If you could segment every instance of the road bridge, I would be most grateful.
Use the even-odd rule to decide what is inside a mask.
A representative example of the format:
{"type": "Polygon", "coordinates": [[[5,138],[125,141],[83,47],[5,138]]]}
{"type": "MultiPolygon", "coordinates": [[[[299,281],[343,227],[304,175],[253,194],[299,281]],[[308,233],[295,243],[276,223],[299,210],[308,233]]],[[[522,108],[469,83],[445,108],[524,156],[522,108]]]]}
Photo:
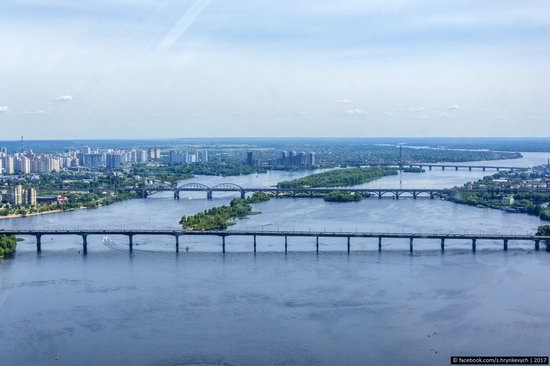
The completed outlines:
{"type": "Polygon", "coordinates": [[[514,171],[518,170],[519,171],[531,169],[530,167],[496,166],[490,165],[460,164],[424,163],[403,163],[402,165],[396,164],[379,164],[369,165],[371,166],[403,168],[418,168],[422,169],[427,168],[431,171],[434,168],[441,168],[444,172],[446,169],[450,170],[454,169],[456,172],[460,169],[468,169],[469,171],[476,170],[483,170],[481,171],[492,170],[499,171],[501,170],[514,171]]]}
{"type": "Polygon", "coordinates": [[[128,237],[128,248],[132,253],[134,245],[134,237],[139,235],[154,236],[170,236],[175,238],[175,251],[179,253],[180,245],[180,238],[187,236],[214,236],[221,237],[222,253],[226,253],[226,238],[231,236],[248,237],[253,237],[252,247],[255,254],[257,246],[257,237],[279,237],[284,238],[284,247],[285,255],[288,251],[288,238],[299,237],[306,237],[315,238],[316,253],[319,253],[319,238],[341,238],[346,239],[346,247],[348,255],[351,250],[351,240],[359,238],[378,238],[378,250],[382,251],[382,239],[403,239],[409,241],[409,251],[413,253],[415,240],[428,239],[439,241],[441,251],[445,251],[445,242],[452,240],[466,240],[471,242],[471,248],[474,253],[480,241],[486,240],[501,241],[506,252],[510,241],[528,241],[534,243],[535,250],[539,250],[541,242],[547,244],[547,250],[550,242],[550,236],[502,234],[481,234],[431,233],[411,233],[370,232],[285,231],[241,230],[207,231],[164,230],[156,229],[111,229],[107,230],[97,229],[50,230],[42,229],[0,229],[0,234],[20,236],[35,236],[37,253],[42,251],[42,237],[47,236],[64,236],[73,235],[82,237],[83,254],[87,254],[89,236],[98,235],[104,236],[115,235],[120,235],[128,237]]]}

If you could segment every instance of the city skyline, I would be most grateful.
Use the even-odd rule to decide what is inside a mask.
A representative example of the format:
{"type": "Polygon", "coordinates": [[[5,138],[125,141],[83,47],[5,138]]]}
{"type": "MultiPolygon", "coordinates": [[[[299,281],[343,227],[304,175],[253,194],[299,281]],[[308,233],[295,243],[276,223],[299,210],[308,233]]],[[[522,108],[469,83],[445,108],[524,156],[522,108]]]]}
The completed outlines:
{"type": "Polygon", "coordinates": [[[462,1],[442,4],[432,0],[397,1],[363,1],[347,0],[336,5],[326,2],[267,2],[239,1],[229,4],[216,1],[123,1],[103,0],[90,4],[84,1],[31,1],[7,0],[0,5],[0,39],[6,51],[0,63],[4,71],[0,93],[0,117],[3,139],[16,140],[23,133],[27,139],[157,138],[172,137],[319,137],[454,136],[550,136],[549,109],[545,102],[550,97],[548,67],[549,55],[546,45],[550,40],[550,5],[543,1],[488,1],[484,2],[462,1]]]}

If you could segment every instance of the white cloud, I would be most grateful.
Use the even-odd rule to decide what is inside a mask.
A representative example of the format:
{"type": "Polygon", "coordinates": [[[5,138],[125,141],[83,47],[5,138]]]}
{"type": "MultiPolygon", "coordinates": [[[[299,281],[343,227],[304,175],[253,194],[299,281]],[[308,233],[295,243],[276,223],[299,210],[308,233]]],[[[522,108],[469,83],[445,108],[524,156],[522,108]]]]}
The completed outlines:
{"type": "Polygon", "coordinates": [[[420,119],[429,119],[431,118],[427,115],[419,115],[415,118],[420,119]]]}
{"type": "Polygon", "coordinates": [[[395,115],[391,112],[388,111],[384,113],[386,116],[390,116],[390,117],[395,115]]]}
{"type": "Polygon", "coordinates": [[[38,110],[36,111],[24,111],[20,113],[22,114],[44,114],[47,112],[43,110],[38,110]]]}
{"type": "Polygon", "coordinates": [[[337,100],[334,102],[341,104],[349,104],[353,103],[353,100],[345,99],[339,99],[341,100],[337,100]]]}
{"type": "Polygon", "coordinates": [[[74,100],[73,96],[69,95],[64,95],[59,97],[55,100],[58,102],[70,102],[74,100]]]}
{"type": "Polygon", "coordinates": [[[450,117],[451,115],[450,113],[446,112],[442,112],[437,116],[442,117],[450,117]]]}
{"type": "Polygon", "coordinates": [[[407,109],[411,112],[421,112],[426,110],[426,108],[424,107],[410,107],[407,109]]]}
{"type": "Polygon", "coordinates": [[[344,115],[351,116],[368,116],[369,114],[369,113],[363,110],[356,108],[352,109],[349,109],[343,112],[344,115]]]}
{"type": "Polygon", "coordinates": [[[1,106],[0,104],[0,113],[7,113],[9,109],[8,110],[8,106],[1,106]]]}
{"type": "Polygon", "coordinates": [[[451,105],[446,108],[449,110],[456,110],[463,109],[464,107],[457,104],[453,104],[455,105],[451,105]]]}

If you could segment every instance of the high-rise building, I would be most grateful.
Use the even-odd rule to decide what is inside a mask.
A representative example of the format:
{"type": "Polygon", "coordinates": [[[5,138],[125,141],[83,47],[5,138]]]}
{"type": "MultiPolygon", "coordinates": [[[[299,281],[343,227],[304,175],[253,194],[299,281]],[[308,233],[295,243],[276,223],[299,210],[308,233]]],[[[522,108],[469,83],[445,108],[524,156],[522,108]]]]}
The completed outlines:
{"type": "Polygon", "coordinates": [[[26,203],[29,205],[33,206],[36,205],[37,201],[37,197],[36,190],[33,188],[29,188],[27,191],[26,203]]]}
{"type": "Polygon", "coordinates": [[[0,159],[0,175],[3,175],[3,159],[0,159]]]}
{"type": "Polygon", "coordinates": [[[83,161],[82,165],[89,168],[100,168],[102,165],[102,155],[100,154],[84,154],[83,157],[83,161]]]}
{"type": "Polygon", "coordinates": [[[122,165],[124,156],[121,154],[107,154],[106,159],[106,165],[107,169],[112,170],[120,168],[122,165]]]}
{"type": "Polygon", "coordinates": [[[4,160],[4,168],[6,175],[13,175],[15,171],[15,169],[14,158],[11,156],[7,156],[4,160]]]}
{"type": "Polygon", "coordinates": [[[137,150],[136,153],[136,162],[141,163],[141,162],[145,162],[149,159],[147,159],[148,155],[147,150],[137,150]]]}
{"type": "Polygon", "coordinates": [[[21,185],[17,185],[12,188],[12,189],[10,193],[10,197],[9,202],[13,205],[18,206],[23,204],[23,190],[21,185]]]}
{"type": "Polygon", "coordinates": [[[254,166],[259,164],[259,161],[253,157],[253,152],[247,152],[247,157],[245,163],[245,164],[250,166],[254,166]]]}

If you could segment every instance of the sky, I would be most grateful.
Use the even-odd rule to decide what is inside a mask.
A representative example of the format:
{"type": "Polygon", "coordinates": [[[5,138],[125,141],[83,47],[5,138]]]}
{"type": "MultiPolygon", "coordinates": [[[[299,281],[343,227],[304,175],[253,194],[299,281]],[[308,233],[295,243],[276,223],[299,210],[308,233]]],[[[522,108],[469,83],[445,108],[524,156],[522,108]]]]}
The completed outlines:
{"type": "Polygon", "coordinates": [[[293,0],[1,0],[0,5],[0,140],[24,138],[37,139],[233,137],[422,137],[431,136],[466,137],[550,137],[550,2],[546,0],[293,0]]]}

